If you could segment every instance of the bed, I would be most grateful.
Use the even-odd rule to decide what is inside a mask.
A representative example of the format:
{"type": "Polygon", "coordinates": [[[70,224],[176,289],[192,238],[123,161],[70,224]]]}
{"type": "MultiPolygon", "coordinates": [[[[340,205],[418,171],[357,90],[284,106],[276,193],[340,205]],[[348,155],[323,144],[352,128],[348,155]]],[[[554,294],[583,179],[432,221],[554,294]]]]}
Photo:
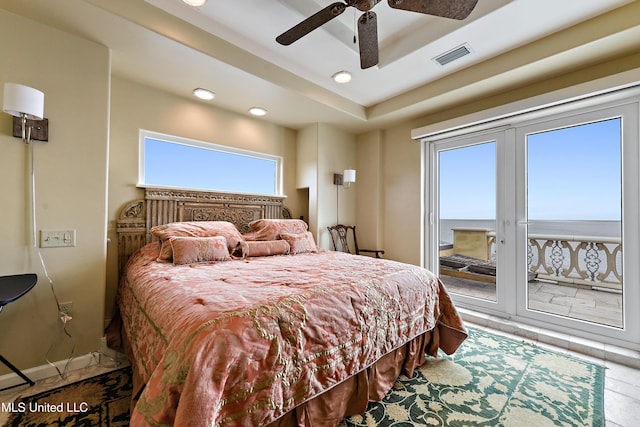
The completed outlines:
{"type": "Polygon", "coordinates": [[[282,198],[168,190],[146,189],[145,199],[132,202],[123,209],[118,225],[122,272],[118,296],[118,313],[107,329],[108,344],[125,352],[131,363],[134,380],[131,425],[241,426],[335,426],[346,416],[364,412],[369,401],[381,400],[401,373],[409,376],[430,355],[435,356],[440,348],[451,355],[467,336],[464,325],[441,282],[430,271],[403,263],[317,249],[304,221],[290,219],[282,198]]]}

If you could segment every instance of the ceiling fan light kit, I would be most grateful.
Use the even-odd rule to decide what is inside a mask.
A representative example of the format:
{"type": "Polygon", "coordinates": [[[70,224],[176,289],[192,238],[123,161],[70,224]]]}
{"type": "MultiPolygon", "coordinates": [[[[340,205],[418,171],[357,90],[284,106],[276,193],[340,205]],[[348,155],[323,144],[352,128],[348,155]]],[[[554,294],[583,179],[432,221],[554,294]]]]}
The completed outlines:
{"type": "MultiPolygon", "coordinates": [[[[378,49],[377,16],[371,9],[382,0],[346,0],[342,2],[333,3],[276,37],[276,41],[285,46],[289,45],[343,13],[347,7],[353,7],[363,13],[358,20],[358,31],[361,68],[366,69],[378,64],[378,49]]],[[[448,18],[460,20],[466,19],[475,7],[478,0],[387,0],[391,8],[448,18]]]]}

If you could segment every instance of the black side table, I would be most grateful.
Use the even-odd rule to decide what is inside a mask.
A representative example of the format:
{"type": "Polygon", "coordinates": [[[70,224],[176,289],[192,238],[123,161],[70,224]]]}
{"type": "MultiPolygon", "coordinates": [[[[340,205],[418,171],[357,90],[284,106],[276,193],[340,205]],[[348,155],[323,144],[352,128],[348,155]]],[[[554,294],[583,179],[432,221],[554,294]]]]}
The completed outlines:
{"type": "MultiPolygon", "coordinates": [[[[24,295],[32,289],[36,284],[38,279],[36,274],[19,274],[21,275],[0,276],[0,312],[4,307],[4,306],[16,300],[24,295]]],[[[26,384],[34,385],[34,382],[1,355],[0,356],[0,361],[22,378],[25,382],[1,390],[4,390],[26,384]]]]}

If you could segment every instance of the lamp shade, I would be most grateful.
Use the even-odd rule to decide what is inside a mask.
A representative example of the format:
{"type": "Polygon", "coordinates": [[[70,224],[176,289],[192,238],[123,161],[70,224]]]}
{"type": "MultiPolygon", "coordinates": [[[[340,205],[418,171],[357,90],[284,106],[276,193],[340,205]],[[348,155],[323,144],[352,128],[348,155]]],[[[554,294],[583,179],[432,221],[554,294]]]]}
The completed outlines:
{"type": "Polygon", "coordinates": [[[19,117],[24,113],[28,119],[37,120],[41,120],[44,116],[44,93],[36,89],[26,86],[14,83],[4,83],[4,94],[3,111],[13,116],[19,117]]]}
{"type": "Polygon", "coordinates": [[[343,182],[346,183],[351,183],[356,182],[356,170],[350,169],[348,169],[343,171],[343,182]]]}

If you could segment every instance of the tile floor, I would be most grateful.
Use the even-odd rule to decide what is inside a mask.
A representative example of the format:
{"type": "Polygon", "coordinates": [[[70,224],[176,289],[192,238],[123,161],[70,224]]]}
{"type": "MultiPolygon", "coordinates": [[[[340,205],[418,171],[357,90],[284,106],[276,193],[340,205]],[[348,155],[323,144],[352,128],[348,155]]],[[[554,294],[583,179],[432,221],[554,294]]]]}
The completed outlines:
{"type": "MultiPolygon", "coordinates": [[[[605,409],[606,427],[634,427],[639,425],[640,415],[640,352],[626,352],[618,360],[624,364],[611,360],[617,357],[606,350],[601,357],[597,357],[585,355],[593,352],[589,342],[575,340],[570,337],[565,337],[536,328],[533,328],[465,310],[460,311],[469,325],[483,328],[491,332],[513,337],[519,339],[526,339],[535,342],[539,345],[556,351],[565,352],[605,366],[605,409]],[[570,348],[574,348],[581,351],[577,352],[570,348]],[[554,341],[557,345],[548,343],[554,341]]],[[[32,387],[23,386],[0,392],[0,402],[10,403],[20,397],[27,396],[109,371],[116,368],[113,363],[101,363],[97,359],[87,367],[70,372],[66,380],[55,377],[39,381],[32,387]]],[[[8,414],[0,411],[0,425],[4,427],[8,414]]],[[[597,345],[592,348],[602,347],[597,345]]]]}

